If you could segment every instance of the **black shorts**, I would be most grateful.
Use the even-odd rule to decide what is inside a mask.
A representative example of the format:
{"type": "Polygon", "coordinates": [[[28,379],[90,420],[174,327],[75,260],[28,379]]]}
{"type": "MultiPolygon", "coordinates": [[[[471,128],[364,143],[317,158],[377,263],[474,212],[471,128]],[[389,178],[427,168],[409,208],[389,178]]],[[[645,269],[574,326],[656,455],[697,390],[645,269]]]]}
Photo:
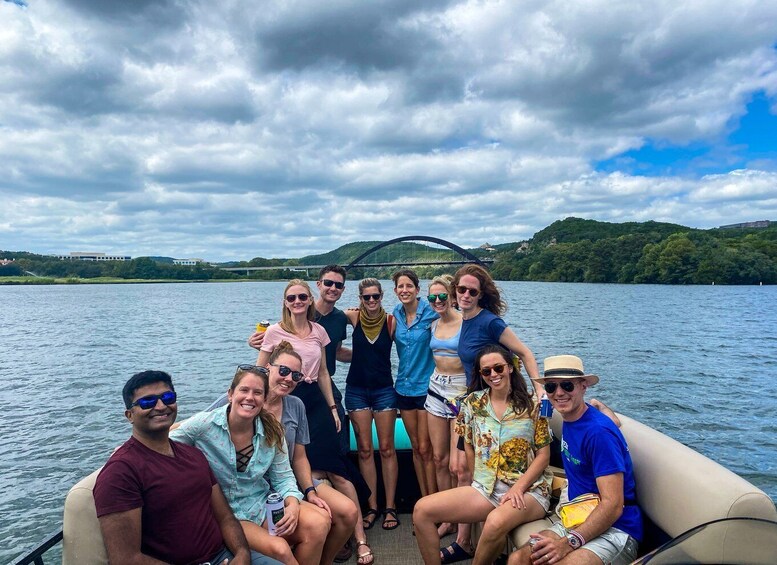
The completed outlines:
{"type": "Polygon", "coordinates": [[[400,410],[425,410],[424,406],[427,398],[426,394],[418,396],[404,396],[400,394],[397,394],[397,408],[400,410]]]}

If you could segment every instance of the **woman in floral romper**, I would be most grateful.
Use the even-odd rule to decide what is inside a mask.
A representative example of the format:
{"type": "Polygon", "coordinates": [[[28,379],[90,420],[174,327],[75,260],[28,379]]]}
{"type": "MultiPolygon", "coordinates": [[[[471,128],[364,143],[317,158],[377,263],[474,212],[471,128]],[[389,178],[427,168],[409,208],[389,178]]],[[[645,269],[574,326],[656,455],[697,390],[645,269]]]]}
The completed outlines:
{"type": "Polygon", "coordinates": [[[547,420],[539,417],[537,405],[532,400],[520,371],[520,365],[509,352],[499,345],[488,345],[479,351],[474,362],[473,373],[477,390],[464,399],[456,424],[457,432],[464,438],[467,460],[474,477],[472,485],[436,493],[418,500],[414,512],[415,530],[421,554],[426,564],[448,563],[470,555],[464,548],[454,548],[454,555],[440,552],[436,523],[442,522],[461,523],[485,521],[472,563],[492,563],[503,547],[507,533],[518,525],[544,517],[549,507],[552,475],[548,468],[551,438],[547,420]]]}

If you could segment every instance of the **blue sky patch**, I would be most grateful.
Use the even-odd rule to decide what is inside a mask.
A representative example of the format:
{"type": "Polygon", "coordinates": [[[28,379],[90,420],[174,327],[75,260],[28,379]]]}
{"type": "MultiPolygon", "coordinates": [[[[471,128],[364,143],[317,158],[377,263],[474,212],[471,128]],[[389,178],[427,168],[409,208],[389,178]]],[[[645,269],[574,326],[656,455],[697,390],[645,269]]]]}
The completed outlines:
{"type": "Polygon", "coordinates": [[[747,106],[746,112],[739,120],[732,123],[731,132],[727,137],[707,142],[697,142],[681,146],[670,144],[662,140],[650,140],[642,147],[596,163],[595,170],[602,172],[621,172],[642,176],[670,176],[699,177],[709,174],[724,173],[741,168],[756,168],[773,171],[777,169],[777,116],[771,110],[771,102],[763,91],[755,94],[747,106]]]}

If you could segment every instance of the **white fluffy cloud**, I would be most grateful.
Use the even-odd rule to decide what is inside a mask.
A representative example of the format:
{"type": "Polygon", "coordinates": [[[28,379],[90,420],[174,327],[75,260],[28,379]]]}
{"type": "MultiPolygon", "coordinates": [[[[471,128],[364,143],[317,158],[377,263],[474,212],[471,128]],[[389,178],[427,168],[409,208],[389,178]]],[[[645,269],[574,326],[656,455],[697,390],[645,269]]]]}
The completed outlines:
{"type": "Polygon", "coordinates": [[[46,253],[88,249],[142,255],[201,256],[212,260],[301,255],[328,250],[353,240],[382,239],[415,233],[446,238],[464,246],[524,239],[551,222],[570,215],[616,221],[652,219],[702,227],[777,216],[777,169],[773,156],[737,154],[724,141],[754,94],[777,97],[777,4],[765,1],[603,2],[438,2],[276,1],[248,11],[243,2],[137,2],[70,0],[63,2],[37,0],[25,8],[6,1],[0,7],[0,248],[46,253]],[[715,174],[690,168],[680,176],[635,175],[624,170],[599,170],[597,164],[648,144],[701,144],[712,148],[704,159],[715,164],[715,174]]]}

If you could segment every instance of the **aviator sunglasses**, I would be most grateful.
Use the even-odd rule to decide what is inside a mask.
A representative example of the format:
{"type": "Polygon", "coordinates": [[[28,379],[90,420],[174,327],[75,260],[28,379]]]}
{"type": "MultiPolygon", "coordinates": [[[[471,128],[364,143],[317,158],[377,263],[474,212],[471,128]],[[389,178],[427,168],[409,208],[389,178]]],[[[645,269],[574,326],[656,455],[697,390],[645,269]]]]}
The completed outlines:
{"type": "Polygon", "coordinates": [[[297,294],[291,294],[286,296],[285,299],[289,304],[294,303],[298,299],[303,302],[307,301],[309,297],[309,295],[305,293],[301,293],[297,294]]]}
{"type": "Polygon", "coordinates": [[[444,302],[448,300],[449,295],[446,293],[440,293],[436,294],[430,294],[426,297],[430,303],[434,303],[438,300],[444,302]]]}
{"type": "Polygon", "coordinates": [[[304,376],[302,372],[298,371],[295,371],[284,365],[277,364],[271,363],[271,365],[278,368],[279,373],[281,377],[286,377],[291,375],[292,381],[296,383],[302,380],[304,376]]]}
{"type": "Polygon", "coordinates": [[[460,294],[464,295],[468,293],[472,298],[476,297],[480,294],[480,290],[460,285],[456,287],[456,291],[460,294]]]}
{"type": "Polygon", "coordinates": [[[497,364],[492,367],[485,367],[480,369],[480,374],[484,377],[490,377],[492,373],[492,370],[497,374],[501,375],[507,366],[506,362],[501,364],[497,364]]]}
{"type": "Polygon", "coordinates": [[[173,391],[167,391],[158,395],[151,395],[145,396],[133,402],[130,406],[131,407],[137,406],[143,410],[149,410],[155,407],[158,400],[162,401],[164,405],[168,406],[176,403],[177,397],[176,393],[173,391]]]}
{"type": "Polygon", "coordinates": [[[366,301],[364,302],[371,301],[377,301],[381,299],[381,295],[380,293],[376,293],[374,294],[365,294],[361,295],[362,300],[366,301]]]}
{"type": "Polygon", "coordinates": [[[336,289],[341,290],[345,287],[343,282],[339,282],[328,279],[322,279],[321,281],[324,286],[328,288],[334,286],[336,289]]]}
{"type": "Polygon", "coordinates": [[[575,387],[575,383],[572,381],[561,381],[560,383],[552,382],[545,383],[543,386],[545,391],[549,394],[553,394],[557,389],[559,385],[562,390],[569,393],[573,391],[575,387]]]}

